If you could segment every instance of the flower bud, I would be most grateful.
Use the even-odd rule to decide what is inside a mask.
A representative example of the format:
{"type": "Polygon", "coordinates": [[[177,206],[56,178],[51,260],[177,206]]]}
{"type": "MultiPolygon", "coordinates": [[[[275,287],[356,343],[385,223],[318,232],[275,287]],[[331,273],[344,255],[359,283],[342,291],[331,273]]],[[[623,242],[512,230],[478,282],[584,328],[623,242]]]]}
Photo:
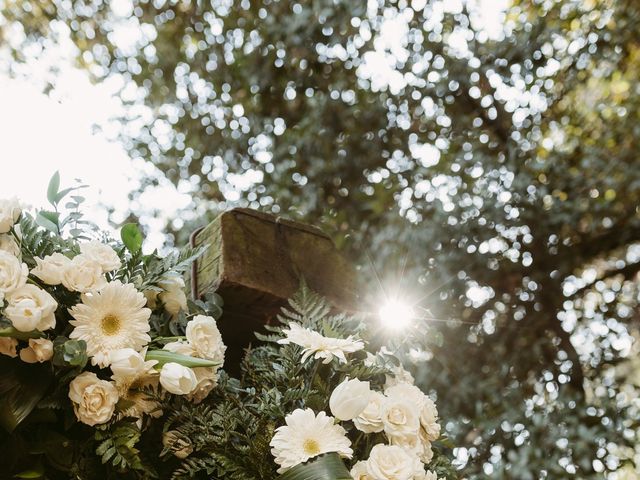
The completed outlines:
{"type": "Polygon", "coordinates": [[[371,392],[368,382],[363,382],[357,379],[350,380],[347,378],[339,385],[334,390],[331,395],[329,404],[331,411],[336,418],[343,421],[351,420],[360,415],[369,403],[371,392]]]}
{"type": "Polygon", "coordinates": [[[174,362],[163,364],[160,374],[160,382],[164,389],[171,393],[178,395],[185,395],[190,393],[198,386],[198,381],[192,369],[183,366],[174,362]]]}

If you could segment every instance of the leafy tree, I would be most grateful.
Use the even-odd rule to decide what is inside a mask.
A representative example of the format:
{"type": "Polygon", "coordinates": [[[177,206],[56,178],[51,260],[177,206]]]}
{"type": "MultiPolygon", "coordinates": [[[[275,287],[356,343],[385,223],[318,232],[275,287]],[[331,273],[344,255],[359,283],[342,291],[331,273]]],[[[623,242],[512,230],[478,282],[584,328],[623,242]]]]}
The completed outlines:
{"type": "Polygon", "coordinates": [[[487,31],[481,18],[494,2],[405,0],[358,2],[339,0],[186,1],[140,0],[117,2],[55,0],[45,3],[7,2],[0,27],[5,35],[24,32],[9,42],[17,62],[67,29],[78,48],[78,60],[99,80],[116,75],[126,80],[122,96],[130,104],[122,137],[131,155],[151,161],[175,184],[191,185],[197,218],[230,205],[245,205],[321,223],[352,257],[370,269],[367,251],[375,252],[374,264],[383,270],[405,264],[405,278],[429,310],[427,319],[440,324],[444,341],[429,363],[416,365],[420,379],[436,391],[446,417],[460,420],[446,427],[457,445],[460,462],[468,478],[597,478],[622,466],[637,438],[637,404],[633,400],[635,389],[618,367],[631,353],[638,326],[636,273],[640,270],[640,170],[637,163],[640,55],[637,43],[640,9],[632,0],[513,0],[497,17],[503,22],[499,31],[487,31]]]}

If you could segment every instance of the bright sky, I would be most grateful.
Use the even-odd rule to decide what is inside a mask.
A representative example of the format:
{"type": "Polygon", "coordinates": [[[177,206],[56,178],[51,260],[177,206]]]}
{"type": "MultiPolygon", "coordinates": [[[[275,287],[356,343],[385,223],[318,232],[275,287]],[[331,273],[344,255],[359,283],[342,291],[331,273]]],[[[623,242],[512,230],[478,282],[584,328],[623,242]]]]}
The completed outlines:
{"type": "MultiPolygon", "coordinates": [[[[74,47],[69,39],[61,35],[61,45],[48,49],[38,60],[19,67],[23,79],[12,79],[0,68],[0,119],[0,197],[17,196],[35,208],[46,207],[46,185],[55,171],[60,171],[63,186],[67,186],[77,177],[91,187],[82,194],[88,198],[87,208],[89,217],[103,228],[108,228],[105,205],[115,208],[116,212],[126,212],[129,205],[128,193],[136,189],[142,170],[148,175],[154,173],[154,168],[146,162],[134,163],[115,139],[118,127],[112,119],[122,110],[116,93],[119,86],[114,79],[94,86],[88,79],[86,73],[72,66],[74,47]],[[55,65],[59,72],[56,78],[56,89],[47,96],[42,93],[50,65],[55,65]]],[[[145,192],[141,198],[139,211],[159,209],[164,218],[145,217],[145,224],[150,231],[146,248],[160,247],[162,243],[161,229],[167,218],[175,218],[179,210],[189,205],[189,195],[179,193],[172,185],[165,181],[157,188],[145,192]]],[[[500,35],[507,0],[466,0],[470,7],[477,7],[474,21],[492,37],[500,35]]],[[[401,19],[389,19],[380,39],[380,49],[384,49],[389,42],[398,43],[407,30],[401,19]]],[[[394,89],[394,72],[386,64],[392,61],[381,54],[373,54],[368,60],[374,68],[387,74],[375,78],[394,89]]],[[[457,12],[462,8],[462,0],[444,0],[433,13],[437,18],[445,11],[457,12]]],[[[124,18],[128,17],[130,1],[119,0],[112,5],[122,12],[124,18]]],[[[125,29],[118,35],[124,43],[135,38],[138,33],[125,29]]],[[[452,38],[449,42],[464,50],[467,41],[452,38]]],[[[413,0],[417,9],[424,0],[413,0]]],[[[0,67],[4,57],[0,47],[0,67]]]]}
{"type": "MultiPolygon", "coordinates": [[[[0,178],[0,197],[16,196],[26,203],[36,208],[46,207],[46,189],[49,180],[56,170],[61,174],[63,187],[72,185],[77,177],[90,187],[81,194],[87,198],[86,215],[103,228],[109,229],[106,206],[114,207],[117,212],[126,212],[129,205],[128,193],[135,189],[142,172],[152,173],[154,169],[143,162],[133,162],[117,141],[111,140],[114,135],[114,125],[110,121],[119,111],[120,103],[112,94],[114,86],[108,84],[92,85],[84,73],[65,65],[59,83],[61,87],[50,96],[43,94],[37,83],[12,79],[5,75],[0,75],[0,105],[3,113],[0,117],[0,164],[3,172],[0,178]],[[103,130],[95,130],[96,125],[102,126],[103,130]]],[[[168,217],[174,216],[178,210],[189,203],[189,197],[179,194],[168,182],[164,182],[163,188],[147,190],[141,199],[145,204],[142,208],[159,209],[168,217]]],[[[165,224],[163,219],[145,218],[145,223],[150,229],[145,250],[160,247],[162,243],[161,227],[165,224]]]]}

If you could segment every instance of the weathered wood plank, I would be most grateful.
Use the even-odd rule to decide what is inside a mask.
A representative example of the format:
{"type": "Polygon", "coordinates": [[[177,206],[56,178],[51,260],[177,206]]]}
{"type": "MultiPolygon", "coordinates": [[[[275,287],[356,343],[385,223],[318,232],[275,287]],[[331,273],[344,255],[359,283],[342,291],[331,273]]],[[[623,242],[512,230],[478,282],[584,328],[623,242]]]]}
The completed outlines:
{"type": "Polygon", "coordinates": [[[234,357],[253,340],[253,331],[270,322],[289,297],[295,292],[302,277],[311,288],[324,296],[339,309],[350,311],[356,310],[358,302],[358,289],[356,272],[350,263],[339,254],[330,238],[317,228],[248,209],[237,208],[222,214],[196,236],[195,241],[197,246],[205,243],[210,246],[197,264],[197,283],[199,292],[217,291],[225,301],[224,313],[219,325],[234,357]]]}

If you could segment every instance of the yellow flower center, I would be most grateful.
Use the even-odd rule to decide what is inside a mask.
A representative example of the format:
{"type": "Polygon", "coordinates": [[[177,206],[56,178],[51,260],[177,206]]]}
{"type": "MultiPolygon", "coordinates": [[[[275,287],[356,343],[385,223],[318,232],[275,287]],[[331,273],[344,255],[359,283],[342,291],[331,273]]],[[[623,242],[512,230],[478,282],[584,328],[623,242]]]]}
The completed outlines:
{"type": "Polygon", "coordinates": [[[318,443],[315,439],[305,439],[303,443],[303,449],[305,453],[309,456],[314,456],[319,454],[320,452],[320,447],[318,443]]]}
{"type": "Polygon", "coordinates": [[[120,319],[117,316],[109,314],[104,317],[101,322],[101,326],[102,330],[105,335],[114,335],[118,333],[120,329],[121,323],[120,319]]]}

